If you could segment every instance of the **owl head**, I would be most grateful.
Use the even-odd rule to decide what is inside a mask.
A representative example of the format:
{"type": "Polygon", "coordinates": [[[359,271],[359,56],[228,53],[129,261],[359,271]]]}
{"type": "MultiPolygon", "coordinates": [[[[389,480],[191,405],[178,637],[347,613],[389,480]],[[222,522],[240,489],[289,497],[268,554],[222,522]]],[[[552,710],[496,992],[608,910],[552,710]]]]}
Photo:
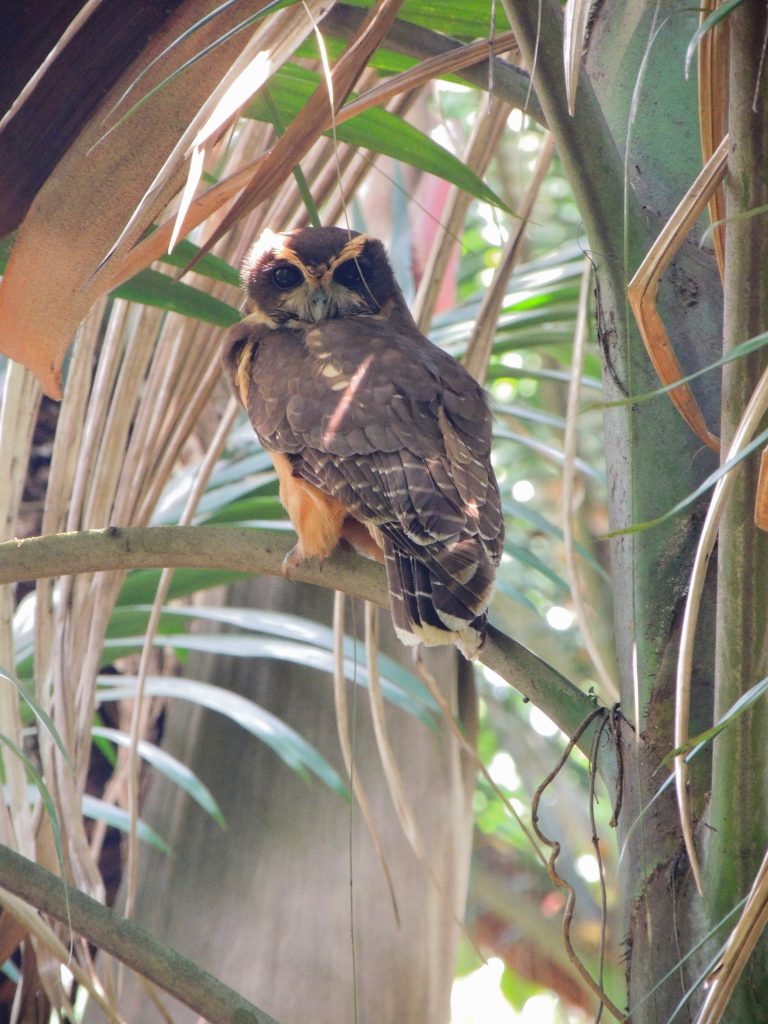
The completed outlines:
{"type": "Polygon", "coordinates": [[[249,252],[243,264],[241,274],[247,295],[246,310],[274,327],[292,322],[303,324],[358,315],[389,314],[393,307],[406,307],[381,241],[341,227],[305,227],[282,233],[265,231],[249,252]]]}

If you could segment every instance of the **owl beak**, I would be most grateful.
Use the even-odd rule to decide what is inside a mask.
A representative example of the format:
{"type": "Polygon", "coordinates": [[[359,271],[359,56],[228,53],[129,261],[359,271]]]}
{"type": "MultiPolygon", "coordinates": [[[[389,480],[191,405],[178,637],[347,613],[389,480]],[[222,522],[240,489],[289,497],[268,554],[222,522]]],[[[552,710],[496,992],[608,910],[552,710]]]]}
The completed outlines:
{"type": "Polygon", "coordinates": [[[327,317],[330,302],[330,298],[327,292],[321,287],[317,287],[310,295],[309,299],[312,318],[315,323],[327,317]]]}

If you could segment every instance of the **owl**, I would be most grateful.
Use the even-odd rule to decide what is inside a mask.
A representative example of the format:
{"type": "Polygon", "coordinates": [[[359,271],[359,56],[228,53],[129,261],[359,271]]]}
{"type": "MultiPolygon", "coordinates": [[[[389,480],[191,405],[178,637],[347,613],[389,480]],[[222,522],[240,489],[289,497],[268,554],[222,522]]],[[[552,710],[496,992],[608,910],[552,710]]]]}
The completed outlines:
{"type": "Polygon", "coordinates": [[[328,556],[339,543],[385,563],[393,622],[398,635],[406,644],[456,644],[466,657],[475,658],[484,642],[489,604],[502,551],[504,529],[498,487],[491,464],[491,418],[485,393],[463,366],[421,334],[397,284],[382,242],[342,227],[307,227],[282,233],[264,232],[243,262],[246,317],[229,331],[223,349],[223,365],[262,445],[270,454],[279,478],[280,497],[299,538],[285,561],[286,572],[306,558],[328,556]]]}

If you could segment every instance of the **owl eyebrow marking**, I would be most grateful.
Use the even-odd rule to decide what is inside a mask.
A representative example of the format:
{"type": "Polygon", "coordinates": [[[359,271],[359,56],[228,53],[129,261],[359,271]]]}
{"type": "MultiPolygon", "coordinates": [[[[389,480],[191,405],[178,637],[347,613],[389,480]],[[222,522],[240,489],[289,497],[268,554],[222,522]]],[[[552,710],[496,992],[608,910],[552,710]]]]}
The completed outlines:
{"type": "Polygon", "coordinates": [[[323,445],[329,445],[342,423],[348,409],[373,359],[373,355],[369,354],[355,372],[344,391],[323,435],[323,445]]]}
{"type": "Polygon", "coordinates": [[[379,304],[368,283],[366,275],[360,262],[360,258],[367,242],[370,240],[371,236],[364,234],[360,234],[347,242],[339,254],[332,262],[328,271],[332,276],[336,267],[353,259],[369,297],[378,308],[379,304]]]}
{"type": "Polygon", "coordinates": [[[370,240],[370,236],[362,234],[349,240],[336,258],[333,263],[334,266],[351,258],[355,259],[361,255],[366,243],[370,240]]]}
{"type": "Polygon", "coordinates": [[[306,273],[304,265],[298,255],[291,249],[287,245],[283,245],[280,249],[274,251],[274,259],[269,265],[269,269],[283,261],[291,264],[301,271],[306,279],[306,273]]]}

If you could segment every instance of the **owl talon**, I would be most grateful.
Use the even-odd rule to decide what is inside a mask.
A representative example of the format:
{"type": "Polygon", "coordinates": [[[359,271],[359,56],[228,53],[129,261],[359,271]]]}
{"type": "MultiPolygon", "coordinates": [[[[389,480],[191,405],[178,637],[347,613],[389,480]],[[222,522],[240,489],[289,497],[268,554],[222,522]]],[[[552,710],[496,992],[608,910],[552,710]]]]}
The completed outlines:
{"type": "Polygon", "coordinates": [[[283,560],[281,570],[282,574],[288,579],[292,579],[295,572],[307,563],[313,564],[317,564],[325,560],[330,555],[330,551],[319,554],[304,554],[298,542],[286,555],[283,560]]]}
{"type": "Polygon", "coordinates": [[[291,579],[292,575],[301,565],[305,561],[305,557],[302,555],[299,544],[295,544],[284,557],[281,568],[282,573],[286,578],[291,579]]]}

